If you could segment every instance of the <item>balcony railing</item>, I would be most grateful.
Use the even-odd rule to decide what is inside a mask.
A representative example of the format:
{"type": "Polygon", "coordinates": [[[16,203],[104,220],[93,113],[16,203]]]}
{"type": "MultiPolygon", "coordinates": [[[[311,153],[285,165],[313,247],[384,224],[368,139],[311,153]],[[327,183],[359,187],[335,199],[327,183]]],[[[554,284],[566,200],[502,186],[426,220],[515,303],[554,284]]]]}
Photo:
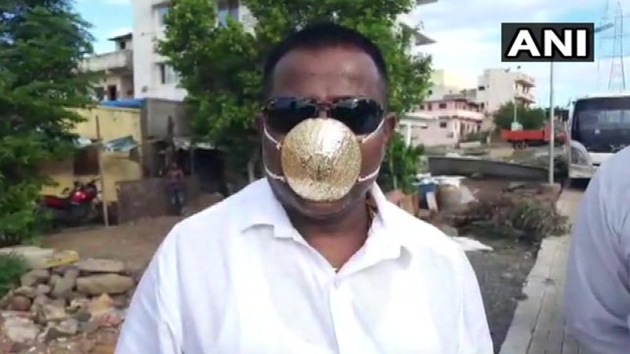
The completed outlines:
{"type": "Polygon", "coordinates": [[[518,73],[515,80],[516,82],[522,84],[520,85],[531,87],[535,86],[536,83],[534,78],[533,77],[526,74],[520,73],[518,73]]]}
{"type": "Polygon", "coordinates": [[[117,51],[93,56],[87,59],[82,63],[81,68],[86,71],[95,72],[99,72],[115,70],[133,70],[133,61],[132,50],[120,50],[122,51],[117,51]]]}
{"type": "Polygon", "coordinates": [[[526,102],[531,103],[535,102],[535,97],[532,93],[526,92],[516,92],[515,97],[517,100],[521,100],[526,102]]]}

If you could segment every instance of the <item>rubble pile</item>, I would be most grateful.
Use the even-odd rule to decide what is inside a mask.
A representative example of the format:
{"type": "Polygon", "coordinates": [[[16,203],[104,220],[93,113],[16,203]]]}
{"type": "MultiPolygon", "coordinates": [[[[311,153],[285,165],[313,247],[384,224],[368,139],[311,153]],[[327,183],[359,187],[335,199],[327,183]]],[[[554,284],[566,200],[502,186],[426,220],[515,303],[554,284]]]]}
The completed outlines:
{"type": "MultiPolygon", "coordinates": [[[[72,263],[48,267],[32,269],[21,277],[20,285],[0,299],[0,332],[4,335],[10,346],[8,352],[17,352],[39,344],[46,345],[53,341],[65,341],[69,338],[82,334],[90,334],[102,328],[119,328],[124,318],[124,314],[141,272],[128,269],[124,262],[105,259],[83,259],[72,263]]],[[[0,343],[0,352],[4,352],[2,347],[0,343]]]]}

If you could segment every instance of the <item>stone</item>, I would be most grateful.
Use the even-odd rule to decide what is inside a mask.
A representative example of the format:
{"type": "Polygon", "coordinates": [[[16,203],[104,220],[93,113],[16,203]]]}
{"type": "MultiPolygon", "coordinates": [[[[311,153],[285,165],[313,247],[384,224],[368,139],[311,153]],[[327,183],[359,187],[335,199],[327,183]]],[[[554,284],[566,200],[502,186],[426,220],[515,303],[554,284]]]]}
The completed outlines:
{"type": "Polygon", "coordinates": [[[39,294],[41,295],[37,295],[33,301],[33,305],[42,305],[46,304],[50,302],[50,300],[47,295],[39,294]]]}
{"type": "Polygon", "coordinates": [[[46,333],[45,340],[47,342],[61,338],[66,338],[74,335],[78,333],[79,327],[78,320],[71,318],[59,322],[58,324],[53,324],[49,326],[46,333]]]}
{"type": "Polygon", "coordinates": [[[68,278],[77,279],[80,274],[80,269],[75,267],[68,267],[66,268],[65,269],[63,275],[64,278],[68,278]]]}
{"type": "Polygon", "coordinates": [[[90,302],[88,306],[88,310],[92,317],[96,317],[103,314],[110,312],[115,306],[115,302],[111,297],[106,294],[102,294],[102,295],[94,299],[90,302]]]}
{"type": "Polygon", "coordinates": [[[40,332],[39,327],[31,320],[26,318],[18,317],[12,317],[4,320],[2,327],[2,333],[7,336],[9,340],[19,343],[26,343],[34,341],[37,337],[40,332]]]}
{"type": "Polygon", "coordinates": [[[123,273],[126,267],[124,262],[117,260],[103,259],[91,258],[83,259],[76,263],[76,266],[80,271],[88,273],[123,273]]]}
{"type": "Polygon", "coordinates": [[[63,277],[59,277],[55,282],[52,287],[51,296],[57,298],[64,298],[70,294],[74,288],[76,284],[76,280],[78,275],[78,271],[73,271],[69,270],[63,277]]]}
{"type": "Polygon", "coordinates": [[[62,277],[62,275],[56,274],[52,274],[49,280],[48,285],[50,285],[52,288],[62,277]]]}
{"type": "Polygon", "coordinates": [[[33,298],[36,296],[36,292],[34,288],[30,287],[23,286],[14,290],[14,294],[24,296],[29,298],[33,298]]]}
{"type": "Polygon", "coordinates": [[[20,295],[14,295],[10,300],[8,307],[9,310],[16,311],[28,311],[31,307],[32,303],[30,298],[26,296],[20,295]]]}
{"type": "Polygon", "coordinates": [[[101,274],[99,275],[95,275],[80,277],[76,280],[77,290],[80,292],[89,295],[112,294],[121,294],[131,289],[136,285],[132,277],[115,274],[101,274]]]}
{"type": "Polygon", "coordinates": [[[46,269],[33,269],[21,276],[20,282],[22,286],[32,287],[40,283],[45,283],[49,280],[50,276],[50,272],[46,269]]]}
{"type": "Polygon", "coordinates": [[[61,321],[66,319],[69,317],[66,312],[64,307],[57,306],[53,304],[45,304],[40,307],[38,314],[38,322],[43,323],[47,323],[53,321],[61,321]]]}
{"type": "Polygon", "coordinates": [[[50,294],[52,289],[51,288],[49,285],[43,284],[38,284],[35,289],[36,296],[37,295],[46,295],[50,294]]]}

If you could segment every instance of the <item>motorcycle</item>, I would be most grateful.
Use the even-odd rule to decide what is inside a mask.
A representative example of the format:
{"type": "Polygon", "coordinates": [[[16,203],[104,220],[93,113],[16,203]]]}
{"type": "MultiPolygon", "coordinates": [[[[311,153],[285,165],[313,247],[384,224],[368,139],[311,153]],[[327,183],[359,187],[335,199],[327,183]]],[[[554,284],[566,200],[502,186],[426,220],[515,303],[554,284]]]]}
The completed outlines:
{"type": "Polygon", "coordinates": [[[75,181],[72,189],[67,188],[61,193],[66,196],[44,195],[40,203],[40,211],[48,213],[52,215],[53,224],[57,226],[64,225],[62,226],[78,225],[88,223],[94,220],[99,215],[97,206],[99,202],[98,196],[99,192],[96,183],[96,178],[86,183],[75,181]]]}

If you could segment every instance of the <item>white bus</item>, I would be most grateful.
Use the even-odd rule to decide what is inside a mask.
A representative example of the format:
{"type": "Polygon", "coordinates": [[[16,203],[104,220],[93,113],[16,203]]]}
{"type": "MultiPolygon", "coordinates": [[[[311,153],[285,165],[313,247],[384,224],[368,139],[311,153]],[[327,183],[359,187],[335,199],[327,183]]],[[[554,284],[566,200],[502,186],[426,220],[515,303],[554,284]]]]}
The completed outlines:
{"type": "Polygon", "coordinates": [[[630,92],[612,93],[583,97],[574,101],[571,108],[567,127],[569,148],[567,149],[568,173],[569,181],[584,179],[590,179],[594,174],[598,166],[614,154],[630,144],[630,92]]]}

